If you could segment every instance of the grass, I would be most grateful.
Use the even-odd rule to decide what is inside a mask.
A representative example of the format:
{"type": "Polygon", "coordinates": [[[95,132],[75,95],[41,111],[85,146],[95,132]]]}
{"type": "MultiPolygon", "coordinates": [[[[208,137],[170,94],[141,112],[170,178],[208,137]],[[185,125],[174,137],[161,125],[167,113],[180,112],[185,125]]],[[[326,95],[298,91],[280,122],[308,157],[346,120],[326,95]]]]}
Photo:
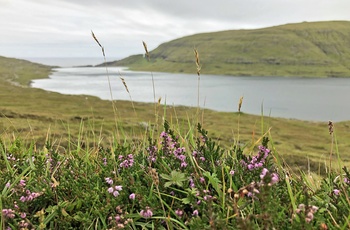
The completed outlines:
{"type": "Polygon", "coordinates": [[[147,63],[141,55],[136,55],[114,62],[108,63],[111,65],[128,66],[133,70],[142,70],[164,72],[178,72],[193,73],[196,69],[193,63],[193,55],[191,51],[195,47],[201,54],[202,71],[208,74],[240,75],[245,76],[291,76],[314,77],[350,77],[350,50],[349,46],[350,22],[342,21],[330,21],[326,22],[308,22],[271,27],[262,29],[248,30],[235,30],[191,35],[161,44],[158,48],[150,52],[151,64],[147,63]]]}
{"type": "MultiPolygon", "coordinates": [[[[0,74],[1,109],[0,124],[1,132],[0,151],[0,208],[2,212],[0,223],[1,229],[209,229],[346,229],[350,227],[350,214],[348,158],[348,122],[335,123],[330,134],[328,124],[255,116],[243,113],[224,113],[196,108],[164,106],[156,103],[140,103],[125,101],[110,102],[89,96],[70,96],[29,88],[28,83],[41,71],[43,77],[52,70],[48,67],[11,59],[1,59],[9,65],[21,64],[20,68],[4,68],[0,74]]],[[[200,74],[199,54],[196,49],[198,81],[200,74]]]]}

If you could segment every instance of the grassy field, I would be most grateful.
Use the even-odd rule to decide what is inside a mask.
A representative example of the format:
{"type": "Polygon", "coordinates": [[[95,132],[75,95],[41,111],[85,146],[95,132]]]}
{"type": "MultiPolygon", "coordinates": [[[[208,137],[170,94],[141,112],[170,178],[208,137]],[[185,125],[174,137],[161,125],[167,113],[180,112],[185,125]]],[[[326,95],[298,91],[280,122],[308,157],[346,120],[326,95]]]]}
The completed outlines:
{"type": "Polygon", "coordinates": [[[194,108],[165,106],[157,103],[139,103],[127,101],[105,101],[89,96],[71,96],[29,88],[30,79],[44,78],[53,70],[49,67],[15,59],[0,58],[0,211],[0,229],[189,229],[348,229],[350,225],[350,174],[344,166],[349,166],[349,122],[340,122],[331,127],[326,123],[321,123],[256,116],[243,113],[226,113],[194,108]]]}
{"type": "Polygon", "coordinates": [[[193,49],[195,48],[199,50],[203,73],[248,76],[291,76],[324,77],[350,77],[350,50],[349,46],[350,22],[344,21],[329,21],[327,22],[308,22],[271,27],[262,29],[248,30],[235,30],[193,35],[166,42],[150,52],[151,63],[147,62],[142,55],[135,55],[119,61],[108,63],[112,65],[127,66],[134,70],[145,70],[163,72],[178,72],[193,73],[195,70],[193,58],[193,49]]]}
{"type": "MultiPolygon", "coordinates": [[[[47,138],[54,140],[62,145],[67,145],[69,139],[78,141],[78,136],[84,133],[91,142],[86,144],[94,145],[100,142],[107,146],[116,138],[125,138],[129,140],[143,140],[151,127],[160,128],[165,119],[178,126],[178,130],[186,131],[199,122],[211,133],[211,137],[223,146],[231,146],[239,140],[243,145],[253,146],[260,136],[269,129],[274,142],[274,147],[284,157],[287,164],[294,168],[310,169],[315,172],[324,172],[325,166],[329,161],[332,139],[328,132],[328,123],[323,123],[256,116],[238,112],[234,113],[218,112],[207,110],[200,110],[196,108],[164,106],[157,104],[138,103],[134,102],[134,108],[130,101],[115,101],[115,113],[111,102],[88,96],[69,96],[27,87],[31,79],[45,77],[49,74],[51,68],[19,60],[1,58],[0,91],[1,99],[0,104],[1,112],[0,117],[1,138],[5,141],[11,141],[14,137],[23,139],[28,142],[35,141],[38,146],[43,146],[47,138]]],[[[348,152],[350,145],[348,141],[350,137],[350,121],[335,123],[339,151],[344,162],[348,164],[350,156],[348,152]]],[[[106,90],[108,85],[106,78],[106,90]]]]}

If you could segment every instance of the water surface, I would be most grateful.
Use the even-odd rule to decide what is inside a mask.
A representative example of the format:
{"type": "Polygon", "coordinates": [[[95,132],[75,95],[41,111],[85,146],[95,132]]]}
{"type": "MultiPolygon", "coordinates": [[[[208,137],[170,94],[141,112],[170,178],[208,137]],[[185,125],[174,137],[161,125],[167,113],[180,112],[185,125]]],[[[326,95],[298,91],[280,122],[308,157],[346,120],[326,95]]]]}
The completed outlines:
{"type": "MultiPolygon", "coordinates": [[[[280,117],[314,121],[337,121],[350,120],[350,104],[348,100],[350,96],[350,79],[342,78],[315,78],[247,77],[212,75],[200,75],[199,99],[200,107],[220,111],[237,111],[240,96],[244,96],[242,111],[246,113],[261,115],[261,107],[265,115],[269,115],[273,117],[280,117]]],[[[39,88],[64,94],[80,94],[97,96],[102,99],[111,100],[107,74],[104,67],[81,67],[79,68],[57,68],[48,79],[33,80],[32,87],[39,88]]],[[[156,99],[160,98],[169,105],[175,105],[198,106],[198,79],[196,74],[185,74],[153,73],[156,99]]],[[[147,102],[154,102],[152,74],[148,72],[140,72],[130,71],[120,67],[108,68],[113,100],[129,100],[131,94],[132,101],[147,102]],[[130,95],[126,92],[120,77],[124,78],[130,92],[130,95]]]]}

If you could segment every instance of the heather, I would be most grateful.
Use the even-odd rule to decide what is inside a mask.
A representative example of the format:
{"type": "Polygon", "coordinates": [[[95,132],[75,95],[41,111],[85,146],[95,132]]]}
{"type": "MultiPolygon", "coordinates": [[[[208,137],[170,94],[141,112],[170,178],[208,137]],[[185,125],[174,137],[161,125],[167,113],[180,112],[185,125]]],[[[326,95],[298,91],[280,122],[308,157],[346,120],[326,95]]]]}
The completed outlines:
{"type": "Polygon", "coordinates": [[[19,139],[8,145],[1,144],[1,204],[1,225],[3,229],[201,229],[349,229],[350,208],[349,195],[350,174],[346,168],[335,170],[330,169],[326,176],[318,181],[301,172],[296,174],[283,166],[280,156],[271,143],[268,133],[260,138],[253,146],[243,146],[233,141],[231,148],[222,148],[211,138],[209,133],[199,124],[192,126],[189,132],[181,133],[165,120],[162,131],[138,144],[117,139],[108,149],[101,146],[96,148],[82,147],[75,143],[70,151],[49,141],[42,149],[36,149],[34,145],[26,148],[19,139]]]}

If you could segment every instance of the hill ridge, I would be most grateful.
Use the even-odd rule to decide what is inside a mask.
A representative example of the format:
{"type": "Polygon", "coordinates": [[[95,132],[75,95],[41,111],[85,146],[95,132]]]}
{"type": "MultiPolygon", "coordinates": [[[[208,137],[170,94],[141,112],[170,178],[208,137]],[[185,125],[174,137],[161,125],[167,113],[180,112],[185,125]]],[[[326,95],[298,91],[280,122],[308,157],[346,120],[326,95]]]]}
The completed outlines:
{"type": "Polygon", "coordinates": [[[242,30],[229,30],[216,32],[196,34],[175,39],[161,44],[155,49],[150,52],[151,61],[147,62],[143,55],[133,55],[127,58],[109,63],[109,65],[120,66],[127,66],[134,70],[156,71],[163,72],[178,72],[195,73],[196,69],[194,62],[193,48],[198,49],[202,65],[202,74],[209,74],[237,75],[246,76],[294,76],[317,77],[350,77],[350,21],[326,21],[324,22],[310,22],[294,23],[258,29],[242,30]]]}

